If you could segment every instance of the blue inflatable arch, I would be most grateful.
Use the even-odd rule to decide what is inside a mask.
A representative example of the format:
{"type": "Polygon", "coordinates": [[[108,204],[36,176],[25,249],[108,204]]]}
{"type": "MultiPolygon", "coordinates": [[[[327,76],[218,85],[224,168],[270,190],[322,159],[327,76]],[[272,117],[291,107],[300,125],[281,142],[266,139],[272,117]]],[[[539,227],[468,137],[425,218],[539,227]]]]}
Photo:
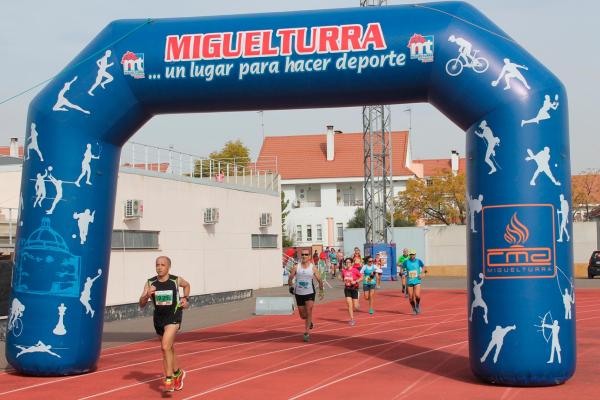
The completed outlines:
{"type": "Polygon", "coordinates": [[[479,11],[461,1],[420,5],[199,18],[115,21],[109,24],[31,103],[27,123],[27,146],[22,179],[22,209],[15,263],[6,351],[8,362],[21,373],[36,375],[69,375],[93,370],[99,357],[120,149],[128,139],[155,114],[355,106],[367,104],[430,102],[466,132],[468,209],[468,318],[471,368],[475,375],[490,382],[525,386],[559,384],[573,375],[576,361],[572,247],[569,208],[571,198],[567,98],[562,82],[479,11]]]}

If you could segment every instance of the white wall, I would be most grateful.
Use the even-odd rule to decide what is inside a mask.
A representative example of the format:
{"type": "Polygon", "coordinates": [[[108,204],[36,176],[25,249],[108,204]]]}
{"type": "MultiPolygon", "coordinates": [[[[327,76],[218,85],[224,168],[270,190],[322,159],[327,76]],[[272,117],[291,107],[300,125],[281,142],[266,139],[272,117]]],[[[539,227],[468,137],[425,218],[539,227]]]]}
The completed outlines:
{"type": "Polygon", "coordinates": [[[21,166],[2,166],[0,169],[0,207],[7,208],[19,208],[19,194],[21,179],[21,166]]]}
{"type": "Polygon", "coordinates": [[[273,195],[235,190],[217,185],[200,184],[135,174],[119,173],[114,229],[160,230],[160,251],[112,251],[107,304],[118,304],[137,301],[145,280],[154,274],[154,261],[157,255],[167,255],[172,259],[173,265],[172,273],[182,276],[190,282],[193,295],[247,289],[281,286],[281,227],[280,199],[278,194],[273,195]],[[123,202],[127,199],[143,199],[144,217],[130,222],[123,221],[123,202]],[[278,249],[251,249],[251,234],[278,234],[278,249]],[[209,207],[219,208],[219,222],[213,225],[204,225],[203,220],[203,210],[209,207]],[[261,212],[271,212],[273,225],[267,228],[259,228],[259,217],[261,212]],[[135,290],[131,290],[132,281],[136,285],[135,290]]]}
{"type": "MultiPolygon", "coordinates": [[[[212,182],[194,183],[189,178],[167,179],[159,174],[139,172],[127,173],[120,171],[118,181],[114,225],[114,229],[149,230],[159,231],[159,250],[115,250],[111,252],[108,282],[107,305],[137,302],[145,280],[155,274],[154,265],[155,258],[160,255],[168,255],[173,261],[172,274],[184,276],[191,284],[191,295],[281,286],[281,220],[279,191],[270,193],[235,189],[231,186],[212,182]],[[126,199],[143,199],[144,211],[143,219],[123,221],[123,204],[126,199]],[[278,234],[278,249],[251,249],[251,234],[278,234]],[[203,225],[203,210],[207,207],[217,207],[220,211],[220,221],[214,225],[203,225]],[[272,214],[272,225],[267,228],[259,228],[259,214],[268,211],[272,214]]],[[[3,207],[17,207],[20,187],[20,166],[18,172],[9,172],[3,167],[0,171],[0,184],[3,207]]]]}

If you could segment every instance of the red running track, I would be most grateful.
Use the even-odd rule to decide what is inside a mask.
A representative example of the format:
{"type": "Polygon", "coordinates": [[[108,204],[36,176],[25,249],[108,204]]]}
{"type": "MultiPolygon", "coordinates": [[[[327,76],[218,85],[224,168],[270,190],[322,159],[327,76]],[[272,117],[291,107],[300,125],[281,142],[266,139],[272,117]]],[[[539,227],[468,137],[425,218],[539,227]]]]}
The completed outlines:
{"type": "Polygon", "coordinates": [[[356,327],[348,326],[344,301],[335,301],[315,306],[315,324],[310,343],[302,343],[303,325],[297,316],[279,316],[257,317],[244,321],[179,334],[176,349],[180,365],[188,372],[183,390],[170,394],[161,393],[162,358],[157,340],[138,342],[106,350],[102,353],[97,371],[89,374],[58,378],[25,377],[10,373],[0,373],[0,397],[15,399],[134,399],[168,397],[183,399],[348,399],[359,398],[380,399],[579,399],[600,399],[600,294],[598,290],[577,290],[578,362],[576,375],[564,385],[544,388],[514,388],[488,385],[477,380],[471,374],[468,364],[466,292],[458,290],[423,290],[423,314],[416,316],[411,315],[406,300],[393,291],[378,293],[375,315],[358,312],[356,327]]]}

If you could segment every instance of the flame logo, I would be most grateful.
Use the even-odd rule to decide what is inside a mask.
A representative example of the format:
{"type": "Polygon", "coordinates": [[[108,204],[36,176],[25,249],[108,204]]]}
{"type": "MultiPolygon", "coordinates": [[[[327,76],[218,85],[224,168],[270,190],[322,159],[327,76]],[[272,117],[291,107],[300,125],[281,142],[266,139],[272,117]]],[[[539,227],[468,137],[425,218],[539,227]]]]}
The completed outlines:
{"type": "Polygon", "coordinates": [[[512,217],[510,223],[506,227],[506,231],[504,235],[504,240],[512,246],[518,246],[527,241],[529,236],[529,231],[527,227],[523,223],[519,221],[515,212],[512,217]]]}

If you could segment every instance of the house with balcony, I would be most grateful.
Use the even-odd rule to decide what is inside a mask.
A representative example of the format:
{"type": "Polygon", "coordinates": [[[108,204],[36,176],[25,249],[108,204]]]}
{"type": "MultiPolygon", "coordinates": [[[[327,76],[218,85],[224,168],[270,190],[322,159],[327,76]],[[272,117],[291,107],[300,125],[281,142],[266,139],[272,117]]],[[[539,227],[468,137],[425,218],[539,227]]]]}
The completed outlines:
{"type": "MultiPolygon", "coordinates": [[[[311,246],[320,245],[338,248],[342,246],[344,229],[358,207],[364,207],[364,190],[363,133],[344,133],[328,125],[326,133],[322,134],[265,137],[258,160],[276,156],[280,176],[281,188],[290,204],[289,214],[286,220],[288,235],[297,246],[311,246]]],[[[394,195],[405,189],[407,180],[418,175],[423,168],[414,164],[411,157],[408,132],[404,131],[391,132],[392,162],[392,182],[394,195]]]]}

